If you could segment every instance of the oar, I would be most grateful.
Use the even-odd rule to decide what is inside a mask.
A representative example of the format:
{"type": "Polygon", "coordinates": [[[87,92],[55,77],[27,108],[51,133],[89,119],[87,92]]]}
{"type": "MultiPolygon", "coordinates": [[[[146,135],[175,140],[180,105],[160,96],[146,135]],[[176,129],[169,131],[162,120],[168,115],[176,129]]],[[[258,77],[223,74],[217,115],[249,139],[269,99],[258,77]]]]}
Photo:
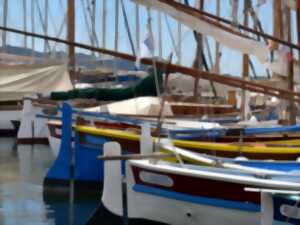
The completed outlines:
{"type": "Polygon", "coordinates": [[[154,153],[152,154],[147,154],[143,155],[139,154],[133,154],[119,155],[113,156],[105,155],[96,157],[100,160],[105,160],[103,161],[112,160],[123,160],[146,159],[162,159],[166,158],[175,157],[175,154],[171,153],[172,154],[154,153]]]}

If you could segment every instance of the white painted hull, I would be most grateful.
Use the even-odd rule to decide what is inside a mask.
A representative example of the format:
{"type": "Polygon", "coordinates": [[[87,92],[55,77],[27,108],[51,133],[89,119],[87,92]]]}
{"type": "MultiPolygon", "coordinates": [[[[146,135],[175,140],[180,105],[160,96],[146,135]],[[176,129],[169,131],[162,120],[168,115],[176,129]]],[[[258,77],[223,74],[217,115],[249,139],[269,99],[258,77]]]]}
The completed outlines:
{"type": "Polygon", "coordinates": [[[48,131],[47,124],[48,120],[43,118],[37,118],[36,115],[41,114],[43,114],[41,108],[32,106],[32,104],[31,100],[26,99],[25,101],[24,99],[24,106],[21,115],[20,127],[17,135],[18,139],[32,139],[32,140],[36,139],[47,138],[48,136],[48,131]]]}
{"type": "MultiPolygon", "coordinates": [[[[300,188],[299,182],[295,181],[290,177],[286,180],[269,179],[259,178],[248,174],[231,172],[225,169],[202,168],[192,169],[176,166],[163,162],[153,163],[148,160],[129,160],[126,164],[127,203],[128,215],[129,218],[138,218],[151,220],[173,225],[180,225],[184,224],[193,225],[261,225],[266,225],[281,224],[273,221],[273,216],[269,207],[265,212],[265,203],[262,204],[263,210],[262,212],[257,203],[252,202],[254,196],[249,194],[244,188],[250,187],[267,188],[278,190],[287,190],[298,191],[300,188]],[[236,197],[228,195],[230,190],[235,190],[236,197]],[[206,187],[215,188],[214,190],[200,189],[206,187]],[[261,223],[263,216],[266,222],[261,223]]],[[[104,185],[102,197],[102,202],[107,209],[117,215],[123,216],[122,197],[122,187],[121,161],[105,161],[104,166],[104,185]]],[[[114,142],[104,144],[104,155],[109,156],[119,156],[122,152],[119,144],[114,142]]]]}
{"type": "Polygon", "coordinates": [[[128,198],[128,214],[130,218],[142,218],[174,225],[180,225],[184,224],[193,225],[233,225],[260,225],[260,213],[256,213],[229,209],[185,202],[167,198],[150,195],[133,191],[133,177],[130,170],[127,167],[127,177],[130,184],[127,188],[128,198]]]}
{"type": "Polygon", "coordinates": [[[50,135],[48,137],[49,144],[52,152],[56,159],[57,155],[58,157],[59,149],[60,149],[61,139],[59,138],[54,137],[50,135]]]}
{"type": "Polygon", "coordinates": [[[3,110],[5,111],[0,111],[0,130],[13,130],[14,128],[14,127],[11,122],[11,120],[20,120],[21,115],[21,111],[17,110],[7,110],[9,111],[3,110]]]}

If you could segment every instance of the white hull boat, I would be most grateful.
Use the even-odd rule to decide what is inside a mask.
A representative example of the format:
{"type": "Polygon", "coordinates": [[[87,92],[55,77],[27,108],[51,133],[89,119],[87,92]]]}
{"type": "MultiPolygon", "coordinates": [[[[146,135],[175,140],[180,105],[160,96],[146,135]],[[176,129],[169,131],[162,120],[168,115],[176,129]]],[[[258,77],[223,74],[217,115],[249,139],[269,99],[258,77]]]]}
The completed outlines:
{"type": "MultiPolygon", "coordinates": [[[[251,225],[260,224],[266,216],[261,211],[261,194],[246,191],[245,188],[253,188],[283,190],[295,191],[300,190],[300,179],[293,177],[291,181],[288,176],[282,176],[258,177],[250,173],[244,173],[234,170],[196,166],[190,167],[182,167],[178,165],[158,161],[153,163],[153,160],[129,160],[126,164],[127,205],[129,218],[141,218],[165,223],[175,225],[188,224],[215,225],[213,224],[228,225],[251,225]]],[[[105,161],[105,165],[104,169],[105,173],[102,200],[105,207],[116,215],[123,216],[122,197],[122,186],[121,161],[105,161]]],[[[120,155],[121,151],[120,147],[118,143],[107,143],[104,147],[105,155],[111,156],[116,155],[120,155]]]]}

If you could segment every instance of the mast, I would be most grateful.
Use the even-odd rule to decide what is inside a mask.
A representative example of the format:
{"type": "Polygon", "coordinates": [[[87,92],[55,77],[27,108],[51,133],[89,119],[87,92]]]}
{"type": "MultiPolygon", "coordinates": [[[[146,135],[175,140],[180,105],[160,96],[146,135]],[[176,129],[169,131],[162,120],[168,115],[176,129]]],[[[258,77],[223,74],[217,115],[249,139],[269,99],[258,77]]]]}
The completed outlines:
{"type": "MultiPolygon", "coordinates": [[[[244,80],[247,80],[249,76],[249,55],[247,54],[243,54],[243,71],[242,75],[244,80]]],[[[242,120],[246,120],[246,103],[247,105],[246,98],[246,94],[245,90],[242,90],[241,101],[241,114],[242,120]]],[[[251,3],[250,0],[244,0],[244,26],[248,26],[248,10],[249,8],[251,3]]]]}
{"type": "Polygon", "coordinates": [[[275,0],[277,1],[273,1],[273,13],[274,19],[273,23],[274,31],[274,36],[278,38],[282,39],[283,35],[283,31],[282,16],[282,12],[281,8],[282,4],[281,0],[275,0]]]}
{"type": "MultiPolygon", "coordinates": [[[[220,73],[220,43],[216,41],[215,46],[216,44],[215,53],[215,65],[216,71],[214,72],[219,73],[220,73]]],[[[217,0],[216,3],[216,14],[219,18],[220,14],[220,0],[217,0]]]]}
{"type": "MultiPolygon", "coordinates": [[[[8,9],[8,0],[4,0],[3,5],[3,26],[6,27],[7,27],[7,23],[8,9]]],[[[5,50],[7,43],[7,35],[6,31],[3,31],[2,34],[2,46],[4,50],[5,50]]]]}
{"type": "MultiPolygon", "coordinates": [[[[291,47],[289,50],[290,52],[291,58],[292,59],[288,60],[288,89],[292,91],[294,91],[294,71],[293,50],[291,47]]],[[[291,11],[289,7],[285,6],[285,11],[286,21],[285,19],[286,24],[285,25],[287,29],[287,38],[290,43],[292,40],[292,36],[291,17],[291,11]]],[[[293,101],[289,101],[288,113],[289,123],[291,125],[296,123],[295,106],[293,101]]]]}
{"type": "MultiPolygon", "coordinates": [[[[181,64],[182,58],[182,25],[180,21],[178,21],[177,24],[177,47],[178,57],[177,55],[178,59],[178,64],[181,64]]],[[[181,0],[178,0],[179,3],[181,3],[181,0]]],[[[202,0],[198,0],[200,1],[202,0]]]]}
{"type": "Polygon", "coordinates": [[[119,0],[115,0],[115,38],[114,47],[115,51],[118,51],[118,47],[119,35],[119,9],[120,5],[119,4],[119,0]]]}
{"type": "Polygon", "coordinates": [[[159,11],[157,11],[158,28],[158,41],[159,57],[161,58],[163,57],[162,48],[163,48],[162,43],[162,21],[161,12],[159,11]]]}
{"type": "MultiPolygon", "coordinates": [[[[48,0],[45,0],[45,7],[44,5],[45,9],[44,7],[45,19],[44,19],[45,21],[45,29],[44,31],[46,36],[48,36],[48,0]]],[[[48,44],[46,40],[44,42],[44,52],[48,51],[47,50],[47,44],[48,44]]]]}
{"type": "Polygon", "coordinates": [[[106,48],[106,21],[107,7],[106,0],[103,0],[102,3],[103,3],[102,8],[102,15],[103,17],[102,22],[102,47],[105,48],[106,48]]]}
{"type": "Polygon", "coordinates": [[[125,27],[127,32],[127,34],[129,41],[130,45],[133,55],[136,55],[136,50],[135,52],[134,44],[130,29],[129,22],[127,16],[126,10],[125,7],[124,0],[120,0],[121,2],[122,13],[124,18],[125,27]]]}
{"type": "MultiPolygon", "coordinates": [[[[35,0],[31,0],[31,29],[32,33],[35,33],[35,0]]],[[[33,54],[35,50],[35,39],[32,35],[31,44],[33,54]]]]}
{"type": "MultiPolygon", "coordinates": [[[[23,28],[26,32],[27,30],[27,0],[23,0],[23,28]]],[[[24,36],[24,48],[27,48],[27,36],[24,36]]]]}
{"type": "MultiPolygon", "coordinates": [[[[199,33],[197,33],[196,36],[197,41],[197,45],[195,59],[193,65],[193,67],[198,69],[201,70],[202,70],[203,62],[203,53],[202,55],[203,49],[203,35],[199,33]]],[[[196,78],[194,84],[194,92],[193,94],[195,98],[198,98],[199,92],[198,94],[199,78],[196,78]]],[[[197,0],[196,3],[196,8],[198,8],[202,11],[203,11],[204,5],[204,0],[197,0]]]]}
{"type": "Polygon", "coordinates": [[[136,42],[136,48],[139,55],[140,45],[140,23],[139,19],[140,21],[139,10],[139,5],[137,4],[135,4],[135,26],[136,30],[135,28],[136,42]]]}
{"type": "MultiPolygon", "coordinates": [[[[296,0],[296,20],[297,32],[297,36],[298,46],[300,43],[300,0],[296,0]]],[[[298,61],[300,61],[300,51],[298,51],[298,61]]],[[[295,109],[294,113],[295,111],[295,113],[296,114],[296,108],[294,104],[293,110],[294,109],[295,109]]],[[[296,74],[296,76],[300,76],[300,74],[296,74]]],[[[299,72],[300,70],[300,63],[299,65],[299,72]]],[[[297,116],[295,115],[295,117],[297,116]]]]}
{"type": "MultiPolygon", "coordinates": [[[[296,10],[297,24],[296,22],[297,30],[297,37],[298,45],[300,45],[300,0],[296,0],[297,12],[296,10]]],[[[298,51],[298,59],[300,62],[300,51],[298,51]]],[[[299,72],[300,70],[300,63],[299,65],[299,72]]],[[[297,74],[297,76],[300,76],[300,74],[297,74]]]]}
{"type": "MultiPolygon", "coordinates": [[[[91,2],[92,9],[91,18],[92,36],[92,45],[97,46],[96,43],[96,0],[91,2]]],[[[92,54],[93,55],[95,55],[93,51],[92,54]]]]}
{"type": "MultiPolygon", "coordinates": [[[[75,42],[75,1],[73,0],[68,0],[68,15],[67,20],[68,24],[67,31],[67,38],[70,43],[75,42]]],[[[73,80],[74,80],[75,61],[75,47],[72,43],[71,45],[69,45],[68,53],[69,61],[70,75],[73,80]]]]}

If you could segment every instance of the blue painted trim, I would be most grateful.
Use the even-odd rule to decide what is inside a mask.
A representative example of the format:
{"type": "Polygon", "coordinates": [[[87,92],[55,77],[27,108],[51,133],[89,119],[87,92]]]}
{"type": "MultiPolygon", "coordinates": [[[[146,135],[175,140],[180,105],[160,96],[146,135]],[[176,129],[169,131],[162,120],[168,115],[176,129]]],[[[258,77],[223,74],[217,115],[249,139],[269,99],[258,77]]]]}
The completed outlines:
{"type": "Polygon", "coordinates": [[[42,114],[37,114],[36,117],[37,118],[51,119],[56,120],[61,120],[64,118],[57,116],[53,116],[42,114]]]}
{"type": "Polygon", "coordinates": [[[226,200],[195,196],[171,191],[167,191],[162,189],[150,187],[143,185],[134,184],[133,189],[134,191],[157,196],[176,200],[197,204],[213,206],[222,208],[233,209],[250,212],[260,212],[260,206],[252,203],[246,203],[234,201],[230,201],[226,200]]]}
{"type": "Polygon", "coordinates": [[[68,180],[70,177],[70,162],[71,156],[70,152],[72,151],[72,108],[68,103],[64,103],[63,105],[62,120],[62,138],[60,148],[58,155],[56,159],[50,168],[46,176],[46,178],[51,179],[55,179],[68,180]]]}

